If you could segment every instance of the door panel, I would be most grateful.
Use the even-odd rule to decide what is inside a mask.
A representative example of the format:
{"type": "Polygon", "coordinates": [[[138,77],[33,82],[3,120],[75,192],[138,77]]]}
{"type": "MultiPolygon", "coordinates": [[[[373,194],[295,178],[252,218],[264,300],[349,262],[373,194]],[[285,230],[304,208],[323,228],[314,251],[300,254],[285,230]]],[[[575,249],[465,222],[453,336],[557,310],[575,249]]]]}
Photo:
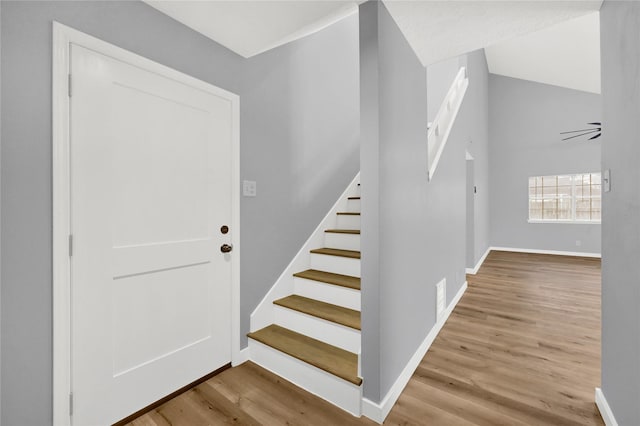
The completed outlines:
{"type": "Polygon", "coordinates": [[[219,245],[231,242],[231,233],[223,235],[217,230],[231,221],[231,138],[232,106],[229,100],[205,91],[78,46],[71,45],[73,92],[71,102],[71,227],[74,238],[74,253],[71,264],[72,314],[72,388],[74,395],[73,423],[77,425],[113,423],[229,362],[231,358],[231,256],[220,253],[219,245]]]}
{"type": "Polygon", "coordinates": [[[196,266],[175,269],[114,280],[112,292],[113,335],[113,375],[117,376],[154,360],[171,354],[187,346],[199,343],[211,337],[211,314],[210,310],[211,288],[207,284],[207,279],[210,274],[210,264],[201,264],[196,266]],[[189,306],[189,310],[181,311],[174,306],[189,306]],[[145,299],[144,305],[138,302],[145,299]],[[175,282],[182,282],[179,286],[175,282]]]}

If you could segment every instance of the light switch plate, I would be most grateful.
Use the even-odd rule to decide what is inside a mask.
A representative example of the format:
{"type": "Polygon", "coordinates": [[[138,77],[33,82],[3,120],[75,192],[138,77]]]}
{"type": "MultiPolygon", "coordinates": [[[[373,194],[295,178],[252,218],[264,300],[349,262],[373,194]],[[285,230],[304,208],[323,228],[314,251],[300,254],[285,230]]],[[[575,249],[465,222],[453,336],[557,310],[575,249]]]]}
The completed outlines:
{"type": "Polygon", "coordinates": [[[611,188],[611,182],[610,169],[605,169],[603,175],[603,188],[604,192],[610,192],[611,188]]]}
{"type": "Polygon", "coordinates": [[[255,197],[257,193],[256,181],[253,181],[245,180],[244,179],[242,189],[243,187],[243,196],[248,197],[255,197]]]}

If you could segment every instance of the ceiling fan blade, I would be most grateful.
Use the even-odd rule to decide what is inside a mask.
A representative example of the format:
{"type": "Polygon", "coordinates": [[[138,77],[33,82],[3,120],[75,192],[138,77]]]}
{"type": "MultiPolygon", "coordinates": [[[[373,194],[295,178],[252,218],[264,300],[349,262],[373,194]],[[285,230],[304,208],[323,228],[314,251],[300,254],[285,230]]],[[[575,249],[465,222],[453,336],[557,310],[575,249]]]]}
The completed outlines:
{"type": "Polygon", "coordinates": [[[600,126],[601,124],[601,122],[595,122],[591,123],[586,123],[590,125],[595,125],[600,126]]]}
{"type": "Polygon", "coordinates": [[[589,131],[576,135],[561,139],[564,141],[575,138],[588,135],[591,134],[599,132],[597,130],[593,129],[594,130],[589,131]]]}
{"type": "Polygon", "coordinates": [[[596,135],[588,139],[588,140],[592,140],[600,137],[601,135],[601,133],[600,133],[596,135]]]}
{"type": "Polygon", "coordinates": [[[559,133],[561,134],[577,133],[579,132],[592,131],[597,130],[599,129],[579,129],[581,130],[577,130],[562,132],[559,133]]]}

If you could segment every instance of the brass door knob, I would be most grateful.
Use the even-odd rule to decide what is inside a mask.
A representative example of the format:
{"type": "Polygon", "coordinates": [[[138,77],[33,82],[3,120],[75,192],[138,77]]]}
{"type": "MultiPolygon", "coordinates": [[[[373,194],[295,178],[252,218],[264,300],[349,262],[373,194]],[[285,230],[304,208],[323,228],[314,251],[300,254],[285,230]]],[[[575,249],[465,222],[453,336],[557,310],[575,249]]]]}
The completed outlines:
{"type": "Polygon", "coordinates": [[[232,251],[233,249],[232,245],[227,244],[223,244],[220,248],[221,252],[224,253],[228,253],[232,251]]]}

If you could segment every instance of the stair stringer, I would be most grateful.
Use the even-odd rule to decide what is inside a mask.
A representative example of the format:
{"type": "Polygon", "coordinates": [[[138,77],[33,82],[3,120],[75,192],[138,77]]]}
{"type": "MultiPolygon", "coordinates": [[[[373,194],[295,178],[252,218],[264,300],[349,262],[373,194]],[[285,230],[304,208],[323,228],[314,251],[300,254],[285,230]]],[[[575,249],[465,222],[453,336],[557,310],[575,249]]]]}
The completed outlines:
{"type": "Polygon", "coordinates": [[[335,228],[337,224],[337,213],[346,210],[348,201],[348,196],[357,192],[358,185],[360,178],[359,171],[337,201],[326,215],[283,272],[252,313],[250,317],[250,331],[252,332],[268,326],[275,322],[275,308],[273,302],[278,299],[285,297],[294,293],[294,281],[293,274],[310,268],[310,250],[324,247],[325,229],[335,228]]]}

